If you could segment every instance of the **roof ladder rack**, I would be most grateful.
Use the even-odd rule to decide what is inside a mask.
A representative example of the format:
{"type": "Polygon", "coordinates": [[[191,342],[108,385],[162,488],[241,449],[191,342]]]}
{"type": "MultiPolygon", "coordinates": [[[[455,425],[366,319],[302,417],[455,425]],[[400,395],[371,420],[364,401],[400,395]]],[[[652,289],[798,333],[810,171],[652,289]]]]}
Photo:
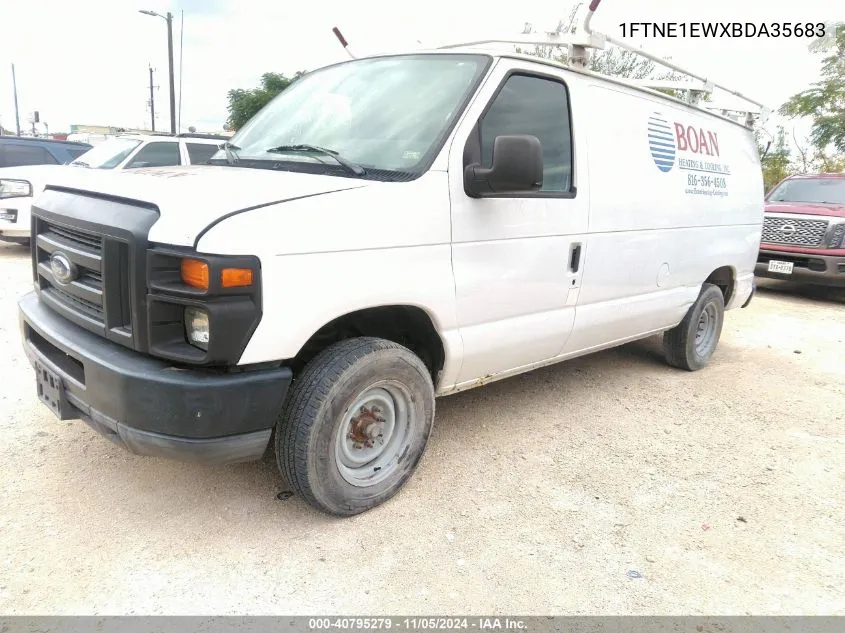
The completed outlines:
{"type": "MultiPolygon", "coordinates": [[[[576,68],[586,69],[589,63],[592,50],[604,50],[608,44],[630,51],[687,77],[684,81],[658,80],[633,80],[614,78],[629,85],[645,88],[683,90],[687,91],[687,102],[694,106],[713,111],[724,116],[729,112],[739,115],[742,123],[751,128],[757,115],[764,121],[772,112],[762,103],[724,85],[713,81],[704,76],[675,64],[635,46],[593,30],[590,25],[593,16],[602,0],[591,0],[581,29],[575,35],[562,35],[559,28],[555,31],[542,34],[525,33],[512,37],[488,39],[440,45],[439,49],[480,46],[490,44],[502,44],[550,46],[564,47],[568,49],[570,61],[569,65],[576,68]],[[735,108],[714,106],[702,101],[704,94],[712,94],[715,88],[757,107],[739,110],[735,108]]],[[[346,42],[335,28],[337,37],[348,51],[346,42]]]]}

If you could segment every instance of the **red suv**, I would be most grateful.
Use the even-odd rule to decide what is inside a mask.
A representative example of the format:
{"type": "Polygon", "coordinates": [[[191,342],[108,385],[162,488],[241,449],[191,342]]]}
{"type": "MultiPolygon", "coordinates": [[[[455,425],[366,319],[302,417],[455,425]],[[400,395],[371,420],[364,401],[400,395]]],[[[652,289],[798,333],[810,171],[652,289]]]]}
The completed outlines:
{"type": "Polygon", "coordinates": [[[773,188],[766,198],[765,213],[761,245],[755,272],[756,276],[798,281],[808,283],[845,287],[845,173],[832,174],[790,176],[773,188]]]}

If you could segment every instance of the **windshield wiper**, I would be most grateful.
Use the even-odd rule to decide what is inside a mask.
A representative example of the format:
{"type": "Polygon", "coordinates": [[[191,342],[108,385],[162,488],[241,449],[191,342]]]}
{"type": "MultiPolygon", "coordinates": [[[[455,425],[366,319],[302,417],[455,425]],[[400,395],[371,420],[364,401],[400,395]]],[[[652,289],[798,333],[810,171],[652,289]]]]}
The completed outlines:
{"type": "Polygon", "coordinates": [[[219,149],[221,149],[225,152],[226,160],[229,165],[234,165],[239,161],[239,157],[234,151],[242,149],[228,141],[226,141],[218,146],[219,149]]]}
{"type": "Polygon", "coordinates": [[[322,154],[330,156],[348,171],[357,176],[362,176],[366,174],[365,168],[360,165],[342,157],[337,151],[309,144],[293,144],[291,145],[282,145],[270,148],[264,151],[271,153],[305,152],[322,154]]]}
{"type": "Polygon", "coordinates": [[[81,161],[75,161],[68,163],[71,165],[83,167],[88,168],[90,168],[90,166],[87,162],[81,161]]]}

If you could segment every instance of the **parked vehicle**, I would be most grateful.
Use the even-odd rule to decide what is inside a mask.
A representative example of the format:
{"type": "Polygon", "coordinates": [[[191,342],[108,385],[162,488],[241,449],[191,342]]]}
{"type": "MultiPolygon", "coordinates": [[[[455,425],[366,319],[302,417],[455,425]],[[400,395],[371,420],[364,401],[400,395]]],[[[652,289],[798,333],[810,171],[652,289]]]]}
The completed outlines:
{"type": "Polygon", "coordinates": [[[124,134],[107,140],[95,146],[91,150],[72,161],[71,165],[96,169],[128,169],[146,167],[200,164],[206,163],[216,152],[220,143],[230,139],[224,136],[185,133],[176,136],[166,135],[144,135],[124,134]]]}
{"type": "Polygon", "coordinates": [[[68,140],[85,142],[93,146],[97,145],[116,136],[116,134],[100,134],[84,132],[82,133],[76,132],[78,133],[72,133],[68,135],[68,140]]]}
{"type": "Polygon", "coordinates": [[[33,189],[31,179],[21,176],[21,171],[38,170],[45,166],[52,166],[66,164],[92,147],[88,144],[53,140],[34,137],[0,136],[0,240],[26,244],[29,239],[29,208],[32,199],[33,189]]]}
{"type": "Polygon", "coordinates": [[[761,277],[789,280],[807,283],[841,287],[845,286],[845,173],[792,176],[777,184],[767,196],[761,246],[755,273],[761,277]]]}
{"type": "MultiPolygon", "coordinates": [[[[70,166],[97,169],[134,169],[143,167],[199,164],[207,162],[218,149],[218,145],[229,138],[221,136],[194,134],[183,134],[178,136],[150,135],[124,135],[107,140],[94,146],[68,143],[84,150],[68,158],[70,166]]],[[[0,170],[0,240],[28,243],[30,236],[30,212],[33,196],[41,192],[48,181],[55,165],[33,165],[0,170]]]]}
{"type": "Polygon", "coordinates": [[[0,168],[35,165],[59,165],[68,163],[91,148],[89,144],[33,137],[0,136],[0,168]]]}
{"type": "Polygon", "coordinates": [[[458,48],[351,60],[307,74],[267,105],[204,166],[139,169],[120,174],[92,170],[56,173],[34,205],[33,271],[36,289],[19,302],[25,350],[36,370],[39,398],[61,419],[80,418],[132,453],[223,463],[260,458],[271,445],[281,470],[298,494],[319,510],[346,517],[374,507],[395,494],[419,464],[434,422],[435,398],[662,332],[668,363],[688,371],[706,367],[719,341],[725,310],[749,304],[762,224],[763,186],[754,137],[748,127],[657,92],[539,58],[458,48]]]}

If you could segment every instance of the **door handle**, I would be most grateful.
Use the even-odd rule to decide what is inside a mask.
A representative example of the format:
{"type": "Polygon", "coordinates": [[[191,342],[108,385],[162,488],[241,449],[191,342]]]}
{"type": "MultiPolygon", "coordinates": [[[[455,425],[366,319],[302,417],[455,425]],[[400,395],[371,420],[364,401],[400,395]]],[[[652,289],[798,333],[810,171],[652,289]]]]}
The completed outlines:
{"type": "Polygon", "coordinates": [[[570,262],[569,267],[571,272],[576,273],[578,272],[580,265],[581,253],[582,247],[581,243],[576,243],[571,245],[570,250],[570,262]]]}

